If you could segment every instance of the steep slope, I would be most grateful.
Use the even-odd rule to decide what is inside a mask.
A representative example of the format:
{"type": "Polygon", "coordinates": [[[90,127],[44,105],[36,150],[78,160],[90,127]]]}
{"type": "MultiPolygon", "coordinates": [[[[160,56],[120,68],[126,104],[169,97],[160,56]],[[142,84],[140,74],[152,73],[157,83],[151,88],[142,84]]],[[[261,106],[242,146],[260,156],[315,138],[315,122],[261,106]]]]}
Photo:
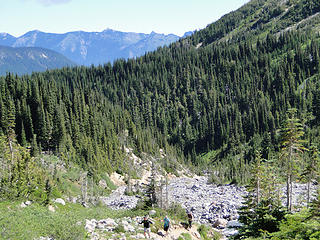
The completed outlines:
{"type": "MultiPolygon", "coordinates": [[[[15,130],[20,143],[24,134],[27,141],[31,143],[36,133],[38,142],[44,150],[66,151],[65,155],[94,172],[115,170],[122,171],[129,171],[123,156],[122,146],[127,145],[135,149],[138,155],[144,152],[158,152],[160,148],[167,154],[163,164],[170,170],[175,168],[175,161],[183,159],[188,163],[204,167],[209,172],[211,166],[218,175],[219,181],[228,181],[247,182],[249,174],[248,165],[254,160],[256,150],[261,149],[262,157],[268,159],[277,156],[280,146],[278,131],[286,117],[287,109],[293,107],[298,109],[298,118],[305,119],[306,131],[309,141],[319,143],[320,103],[319,75],[320,71],[320,38],[318,32],[317,4],[313,1],[301,0],[282,1],[278,3],[274,0],[262,1],[253,0],[245,6],[191,36],[138,58],[127,60],[119,60],[103,66],[86,68],[82,67],[71,68],[40,74],[34,74],[31,79],[23,78],[14,79],[10,76],[0,82],[6,90],[6,97],[2,96],[1,112],[6,114],[14,103],[22,114],[18,114],[15,130]],[[278,28],[273,32],[273,28],[262,24],[259,31],[255,28],[248,28],[248,24],[239,24],[260,15],[265,6],[269,6],[266,15],[277,10],[279,6],[286,6],[299,16],[295,21],[291,19],[293,15],[281,15],[277,23],[278,28]],[[305,27],[298,31],[293,27],[303,23],[305,27]],[[10,106],[7,96],[15,100],[10,106]],[[232,16],[238,16],[232,24],[232,16]],[[17,103],[24,102],[23,109],[17,103]],[[227,42],[223,40],[234,34],[227,42]],[[304,13],[305,8],[312,10],[304,13]],[[291,25],[292,31],[286,30],[291,25]]],[[[1,125],[2,133],[8,132],[6,125],[1,125]]],[[[3,113],[3,122],[8,117],[3,113]]],[[[274,21],[276,17],[266,19],[274,21]]]]}
{"type": "Polygon", "coordinates": [[[31,73],[37,71],[44,71],[48,69],[53,69],[60,68],[68,66],[74,66],[75,64],[60,54],[56,52],[47,49],[30,47],[18,48],[14,48],[10,47],[0,46],[0,75],[4,75],[8,72],[15,73],[19,75],[31,73]]]}
{"type": "Polygon", "coordinates": [[[13,43],[14,45],[15,39],[16,41],[15,37],[9,34],[5,33],[0,33],[1,44],[0,45],[11,46],[13,43]]]}
{"type": "Polygon", "coordinates": [[[58,34],[46,33],[38,31],[32,31],[25,34],[18,38],[8,37],[10,35],[0,35],[0,45],[3,45],[15,47],[38,47],[47,48],[58,52],[75,62],[82,65],[101,64],[114,61],[115,59],[122,58],[130,58],[140,56],[161,46],[167,45],[179,39],[178,36],[171,34],[167,35],[159,34],[153,32],[149,34],[116,31],[109,29],[99,32],[86,32],[80,31],[74,32],[70,32],[63,34],[58,34]]]}
{"type": "Polygon", "coordinates": [[[228,41],[229,43],[241,41],[254,40],[258,38],[265,38],[267,33],[276,34],[282,33],[291,30],[311,30],[316,33],[320,31],[319,15],[320,9],[320,1],[304,0],[299,1],[281,0],[251,0],[251,1],[239,9],[224,16],[216,22],[208,25],[206,28],[196,33],[191,37],[189,39],[195,46],[200,43],[204,46],[215,42],[228,41]]]}

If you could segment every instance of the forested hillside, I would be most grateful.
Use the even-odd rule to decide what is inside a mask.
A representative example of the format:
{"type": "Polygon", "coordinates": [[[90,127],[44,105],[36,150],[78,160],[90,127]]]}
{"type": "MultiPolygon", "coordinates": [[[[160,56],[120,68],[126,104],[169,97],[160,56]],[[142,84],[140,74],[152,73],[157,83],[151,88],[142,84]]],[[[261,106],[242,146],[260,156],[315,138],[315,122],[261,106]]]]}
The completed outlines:
{"type": "Polygon", "coordinates": [[[268,159],[273,158],[279,150],[280,142],[277,130],[281,128],[288,108],[296,108],[299,118],[303,121],[306,134],[307,145],[312,142],[319,143],[320,103],[320,54],[319,17],[320,5],[317,1],[303,0],[297,1],[253,0],[242,8],[225,16],[215,23],[187,38],[136,59],[115,61],[113,65],[109,64],[97,67],[76,67],[19,77],[10,74],[0,79],[0,115],[1,121],[0,134],[7,136],[15,136],[20,145],[53,152],[61,155],[65,160],[77,163],[92,172],[121,170],[125,160],[122,150],[124,145],[133,147],[137,153],[146,152],[157,154],[160,147],[168,153],[168,162],[179,159],[196,166],[214,166],[223,169],[223,177],[228,180],[246,181],[247,165],[254,159],[256,150],[261,148],[263,158],[268,159]]]}
{"type": "Polygon", "coordinates": [[[77,65],[62,55],[54,51],[48,49],[32,47],[21,47],[15,48],[3,46],[0,46],[0,76],[5,76],[7,72],[12,72],[19,75],[26,74],[30,74],[34,72],[44,71],[48,69],[55,69],[64,67],[69,66],[73,66],[77,65]]]}

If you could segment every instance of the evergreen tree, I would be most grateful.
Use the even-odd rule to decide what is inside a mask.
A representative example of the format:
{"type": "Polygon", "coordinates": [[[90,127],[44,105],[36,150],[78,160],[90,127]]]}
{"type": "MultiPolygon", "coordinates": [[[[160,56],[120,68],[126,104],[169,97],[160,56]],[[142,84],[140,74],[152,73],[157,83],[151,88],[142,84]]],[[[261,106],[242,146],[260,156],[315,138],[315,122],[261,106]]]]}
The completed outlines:
{"type": "Polygon", "coordinates": [[[310,148],[310,155],[306,164],[304,171],[303,170],[302,176],[306,179],[307,183],[307,201],[308,205],[310,203],[310,199],[311,185],[312,180],[319,180],[320,172],[320,163],[319,152],[317,146],[314,144],[312,144],[310,148]]]}
{"type": "Polygon", "coordinates": [[[282,209],[281,204],[276,194],[279,190],[276,183],[272,179],[274,172],[271,165],[261,158],[261,152],[257,150],[256,157],[256,161],[253,167],[252,176],[250,180],[250,184],[247,187],[248,194],[245,198],[244,206],[240,208],[239,214],[240,214],[239,220],[243,225],[240,230],[238,235],[235,236],[235,239],[246,239],[249,237],[259,237],[264,232],[272,233],[278,231],[279,223],[284,217],[285,213],[282,209]]]}
{"type": "Polygon", "coordinates": [[[288,109],[288,116],[281,131],[281,136],[282,158],[283,158],[286,170],[286,185],[287,185],[286,189],[287,201],[286,205],[288,211],[292,211],[292,185],[293,179],[296,174],[297,170],[297,162],[299,159],[299,154],[303,152],[306,148],[303,146],[304,140],[303,142],[302,138],[304,134],[304,130],[300,120],[296,116],[297,109],[288,109]]]}
{"type": "Polygon", "coordinates": [[[33,155],[33,157],[38,156],[39,152],[39,148],[38,147],[36,134],[34,134],[31,145],[31,149],[30,153],[32,157],[33,155]]]}

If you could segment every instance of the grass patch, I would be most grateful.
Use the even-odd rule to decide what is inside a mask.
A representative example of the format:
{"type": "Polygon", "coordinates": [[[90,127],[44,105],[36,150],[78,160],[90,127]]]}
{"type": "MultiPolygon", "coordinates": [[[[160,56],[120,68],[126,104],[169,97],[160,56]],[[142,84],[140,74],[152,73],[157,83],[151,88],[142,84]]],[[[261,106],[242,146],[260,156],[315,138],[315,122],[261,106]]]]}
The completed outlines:
{"type": "Polygon", "coordinates": [[[168,214],[171,216],[172,216],[173,219],[177,221],[187,221],[187,217],[186,210],[183,208],[182,208],[180,204],[175,203],[173,204],[172,204],[168,210],[168,214]]]}
{"type": "Polygon", "coordinates": [[[192,238],[190,234],[188,233],[182,233],[181,236],[182,236],[184,240],[192,240],[192,238]]]}
{"type": "Polygon", "coordinates": [[[114,232],[119,233],[125,233],[125,230],[123,225],[119,224],[119,225],[115,227],[114,232]]]}
{"type": "Polygon", "coordinates": [[[204,225],[200,225],[197,230],[198,230],[199,233],[201,237],[201,239],[206,240],[218,240],[222,238],[222,235],[218,232],[215,231],[208,226],[204,225]]]}
{"type": "Polygon", "coordinates": [[[21,240],[19,239],[32,240],[41,236],[54,238],[56,240],[69,240],[86,239],[87,236],[84,227],[85,223],[85,219],[96,219],[113,218],[132,217],[144,214],[140,211],[127,211],[129,210],[118,211],[112,210],[105,207],[99,207],[85,208],[78,204],[56,205],[56,212],[51,212],[45,207],[34,202],[31,206],[24,208],[19,207],[21,202],[0,202],[0,239],[21,240]]]}

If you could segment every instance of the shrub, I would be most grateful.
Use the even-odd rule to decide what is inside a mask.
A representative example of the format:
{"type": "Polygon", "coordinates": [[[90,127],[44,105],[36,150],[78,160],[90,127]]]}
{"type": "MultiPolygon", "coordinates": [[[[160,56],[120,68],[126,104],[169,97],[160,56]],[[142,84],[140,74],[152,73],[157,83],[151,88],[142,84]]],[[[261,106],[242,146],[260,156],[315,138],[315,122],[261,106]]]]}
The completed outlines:
{"type": "Polygon", "coordinates": [[[119,233],[125,233],[125,230],[123,225],[119,224],[114,230],[114,232],[119,233]]]}
{"type": "Polygon", "coordinates": [[[282,240],[287,239],[285,240],[296,239],[312,239],[310,240],[320,239],[320,223],[319,218],[312,218],[309,211],[304,210],[300,212],[293,214],[289,214],[285,216],[285,220],[280,223],[280,231],[276,232],[272,234],[273,238],[272,239],[282,240]]]}
{"type": "Polygon", "coordinates": [[[198,229],[199,234],[201,235],[201,239],[206,240],[218,240],[222,238],[222,235],[218,232],[215,231],[208,226],[202,225],[200,225],[198,229]]]}
{"type": "Polygon", "coordinates": [[[168,210],[169,215],[174,216],[175,219],[180,220],[185,220],[186,218],[186,210],[183,208],[182,208],[180,204],[175,203],[173,204],[172,204],[168,210]]]}
{"type": "Polygon", "coordinates": [[[185,240],[192,240],[192,238],[190,234],[188,233],[183,233],[181,234],[184,239],[185,240]]]}

